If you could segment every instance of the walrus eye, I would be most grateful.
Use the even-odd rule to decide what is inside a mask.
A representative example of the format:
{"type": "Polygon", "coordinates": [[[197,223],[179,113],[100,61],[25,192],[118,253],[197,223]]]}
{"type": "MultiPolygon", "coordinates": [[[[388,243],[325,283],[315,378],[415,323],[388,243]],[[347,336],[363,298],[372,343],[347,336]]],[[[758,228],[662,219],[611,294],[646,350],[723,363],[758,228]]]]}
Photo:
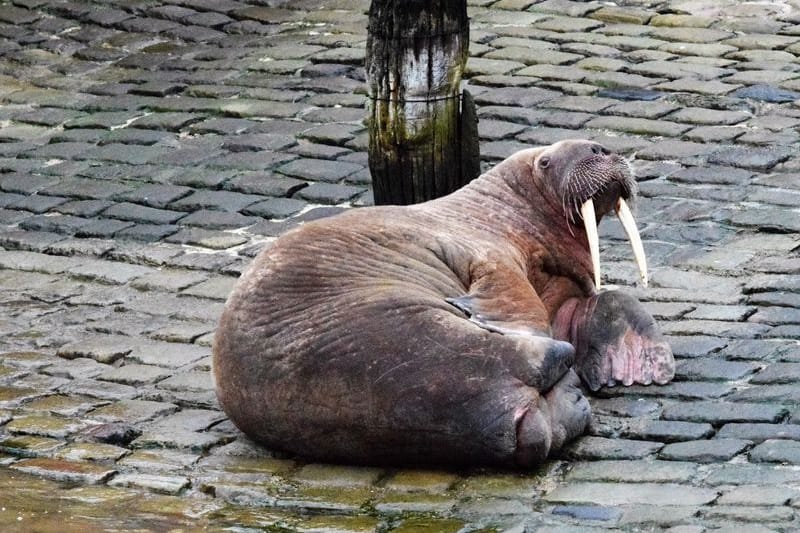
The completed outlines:
{"type": "Polygon", "coordinates": [[[546,168],[548,167],[550,163],[550,159],[547,157],[541,157],[539,160],[539,166],[542,168],[546,168]]]}

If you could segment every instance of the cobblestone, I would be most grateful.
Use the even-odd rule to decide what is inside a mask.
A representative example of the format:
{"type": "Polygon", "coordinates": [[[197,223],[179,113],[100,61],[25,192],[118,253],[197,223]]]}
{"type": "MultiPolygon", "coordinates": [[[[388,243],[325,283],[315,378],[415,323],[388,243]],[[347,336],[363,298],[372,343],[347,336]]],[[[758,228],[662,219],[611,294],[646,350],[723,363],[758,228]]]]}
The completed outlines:
{"type": "Polygon", "coordinates": [[[662,449],[659,453],[659,458],[669,460],[690,461],[704,463],[712,463],[728,461],[738,454],[745,450],[752,442],[739,439],[713,439],[711,440],[704,440],[684,442],[669,444],[662,449]]]}
{"type": "Polygon", "coordinates": [[[794,482],[798,476],[795,469],[776,466],[770,467],[765,465],[743,464],[728,463],[715,467],[706,479],[706,483],[711,486],[728,485],[747,485],[751,484],[770,485],[784,485],[794,482]]]}
{"type": "Polygon", "coordinates": [[[153,290],[176,291],[184,289],[207,279],[207,276],[196,272],[187,272],[179,270],[161,270],[156,272],[142,276],[130,283],[132,287],[142,290],[153,290]]]}
{"type": "MultiPolygon", "coordinates": [[[[195,245],[217,250],[230,248],[247,242],[246,238],[236,234],[198,228],[187,228],[165,238],[165,242],[195,245]]],[[[226,219],[207,221],[207,224],[213,223],[219,226],[231,226],[236,227],[241,224],[246,226],[248,222],[253,222],[253,219],[235,217],[226,219]]]]}
{"type": "Polygon", "coordinates": [[[746,423],[731,423],[723,426],[715,437],[724,438],[732,438],[737,437],[758,443],[771,439],[781,439],[800,440],[800,426],[793,424],[746,423]]]}
{"type": "Polygon", "coordinates": [[[57,438],[63,439],[77,432],[83,427],[82,423],[52,416],[40,416],[33,415],[15,418],[6,424],[5,429],[14,434],[21,434],[57,438]]]}
{"type": "Polygon", "coordinates": [[[569,473],[566,479],[573,480],[619,482],[629,482],[633,483],[646,482],[656,483],[675,482],[681,482],[695,475],[697,468],[696,463],[686,463],[666,461],[595,461],[588,463],[578,463],[569,473]]]}
{"type": "Polygon", "coordinates": [[[139,342],[125,357],[131,361],[142,364],[163,366],[171,368],[177,368],[198,361],[210,354],[210,350],[202,347],[190,344],[158,342],[139,342]]]}
{"type": "MultiPolygon", "coordinates": [[[[260,221],[258,218],[246,216],[236,212],[227,212],[205,209],[197,210],[182,218],[180,222],[182,225],[193,226],[210,229],[235,229],[250,226],[260,221]]],[[[166,242],[176,242],[175,238],[168,238],[166,242]]]]}
{"type": "Polygon", "coordinates": [[[684,379],[697,380],[713,380],[736,381],[758,370],[759,366],[753,363],[733,362],[716,359],[695,359],[688,361],[681,361],[676,370],[676,375],[684,379]]]}
{"type": "Polygon", "coordinates": [[[579,459],[640,459],[656,453],[664,444],[653,442],[621,439],[617,438],[613,439],[602,437],[585,436],[569,447],[569,454],[579,459]]]}
{"type": "Polygon", "coordinates": [[[136,343],[135,339],[127,337],[103,335],[101,336],[85,337],[79,342],[67,344],[61,347],[58,352],[59,356],[67,358],[90,358],[100,363],[111,363],[131,352],[136,343]]]}
{"type": "Polygon", "coordinates": [[[793,489],[785,487],[776,487],[756,485],[745,485],[734,489],[722,495],[717,502],[722,505],[786,505],[792,498],[797,496],[797,492],[793,489]]]}
{"type": "Polygon", "coordinates": [[[756,462],[771,462],[787,464],[800,464],[800,443],[796,441],[787,441],[776,439],[768,439],[751,450],[750,454],[750,460],[756,462]]]}
{"type": "Polygon", "coordinates": [[[697,402],[677,404],[665,408],[663,415],[666,419],[700,422],[708,422],[712,424],[719,424],[733,422],[776,422],[786,414],[786,409],[778,405],[767,405],[739,402],[735,403],[719,402],[697,402]]]}
{"type": "Polygon", "coordinates": [[[190,480],[180,477],[161,476],[141,474],[124,474],[116,477],[109,482],[110,486],[125,487],[138,487],[148,489],[158,493],[167,494],[177,494],[190,485],[190,480]]]}
{"type": "Polygon", "coordinates": [[[128,421],[134,423],[138,423],[158,417],[173,413],[179,408],[173,404],[142,400],[121,400],[114,403],[98,408],[91,412],[90,419],[108,422],[128,421]]]}
{"type": "MultiPolygon", "coordinates": [[[[750,521],[764,523],[787,521],[791,520],[793,516],[792,512],[788,509],[778,507],[767,509],[761,507],[733,506],[723,506],[721,505],[705,513],[709,518],[716,519],[722,518],[731,520],[750,521]]],[[[764,526],[758,525],[757,528],[764,528],[764,526]]]]}
{"type": "Polygon", "coordinates": [[[104,211],[104,216],[132,222],[161,225],[174,223],[185,216],[185,213],[136,205],[131,203],[124,202],[119,203],[104,211]]]}
{"type": "Polygon", "coordinates": [[[707,438],[713,435],[714,431],[711,425],[706,423],[681,422],[657,420],[647,420],[640,424],[634,424],[628,432],[629,435],[638,437],[653,441],[669,443],[669,442],[684,441],[707,438]]]}
{"type": "Polygon", "coordinates": [[[171,372],[163,368],[147,365],[130,364],[117,368],[111,369],[97,376],[97,379],[132,385],[142,385],[147,383],[159,381],[171,375],[171,372]]]}
{"type": "Polygon", "coordinates": [[[98,281],[102,283],[123,284],[138,277],[152,272],[151,268],[143,266],[109,262],[98,260],[87,260],[81,262],[79,265],[68,270],[68,273],[79,278],[86,278],[98,281]]]}
{"type": "Polygon", "coordinates": [[[545,496],[546,500],[552,502],[579,503],[589,503],[601,505],[644,504],[657,501],[664,505],[699,505],[713,501],[718,496],[714,490],[695,488],[672,484],[653,484],[641,483],[631,484],[617,483],[613,484],[599,483],[575,483],[555,490],[545,496]]]}
{"type": "Polygon", "coordinates": [[[114,475],[115,470],[101,466],[83,462],[70,462],[53,459],[24,459],[10,466],[14,470],[41,476],[45,478],[63,482],[87,484],[92,485],[101,483],[114,475]]]}

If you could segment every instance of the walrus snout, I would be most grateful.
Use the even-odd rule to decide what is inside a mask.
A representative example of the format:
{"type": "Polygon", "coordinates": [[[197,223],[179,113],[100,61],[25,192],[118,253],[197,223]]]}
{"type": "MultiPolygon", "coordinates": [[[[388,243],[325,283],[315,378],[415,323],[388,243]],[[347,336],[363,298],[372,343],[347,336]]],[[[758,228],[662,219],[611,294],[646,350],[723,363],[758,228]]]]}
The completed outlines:
{"type": "Polygon", "coordinates": [[[618,198],[633,199],[637,193],[637,186],[630,166],[626,159],[617,154],[609,153],[593,153],[575,162],[571,171],[566,177],[566,184],[562,193],[567,199],[566,205],[580,206],[591,198],[595,203],[598,219],[612,210],[618,198]]]}
{"type": "Polygon", "coordinates": [[[596,142],[583,140],[564,140],[544,149],[535,152],[533,163],[534,171],[542,175],[543,182],[550,186],[561,203],[565,216],[574,224],[580,213],[580,207],[591,198],[596,204],[596,214],[600,217],[613,209],[618,198],[631,199],[636,195],[637,189],[631,166],[625,158],[596,142]]]}
{"type": "Polygon", "coordinates": [[[643,286],[648,283],[647,264],[640,236],[628,204],[636,196],[637,186],[631,167],[626,159],[597,143],[589,141],[562,141],[540,154],[536,163],[542,172],[554,180],[565,218],[573,226],[583,226],[587,239],[591,256],[596,289],[600,289],[600,273],[599,240],[597,226],[603,216],[613,210],[621,221],[631,243],[643,286]],[[562,149],[553,152],[557,146],[562,149]]]}

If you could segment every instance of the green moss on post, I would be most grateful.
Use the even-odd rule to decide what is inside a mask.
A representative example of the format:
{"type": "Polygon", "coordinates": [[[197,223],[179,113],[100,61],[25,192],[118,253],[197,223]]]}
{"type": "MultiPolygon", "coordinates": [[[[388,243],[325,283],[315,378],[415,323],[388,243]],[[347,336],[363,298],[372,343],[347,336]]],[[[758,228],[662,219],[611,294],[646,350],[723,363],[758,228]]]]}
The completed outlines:
{"type": "Polygon", "coordinates": [[[445,195],[460,187],[479,174],[477,118],[471,97],[460,89],[461,76],[468,56],[469,29],[465,1],[436,0],[431,2],[388,0],[373,0],[371,4],[367,51],[367,74],[370,93],[369,158],[376,204],[412,204],[445,195]]]}

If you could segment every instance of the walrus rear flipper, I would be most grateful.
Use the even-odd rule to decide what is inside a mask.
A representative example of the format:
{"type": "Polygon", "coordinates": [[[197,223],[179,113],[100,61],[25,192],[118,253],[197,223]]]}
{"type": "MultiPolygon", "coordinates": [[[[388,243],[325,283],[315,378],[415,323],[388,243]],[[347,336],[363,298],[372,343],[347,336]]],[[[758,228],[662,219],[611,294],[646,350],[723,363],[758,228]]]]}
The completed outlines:
{"type": "Polygon", "coordinates": [[[544,461],[551,453],[559,450],[568,442],[582,434],[585,430],[590,418],[590,407],[586,397],[581,393],[579,377],[570,369],[552,389],[541,397],[536,409],[524,412],[517,421],[517,446],[514,460],[518,466],[527,467],[544,461]]]}

